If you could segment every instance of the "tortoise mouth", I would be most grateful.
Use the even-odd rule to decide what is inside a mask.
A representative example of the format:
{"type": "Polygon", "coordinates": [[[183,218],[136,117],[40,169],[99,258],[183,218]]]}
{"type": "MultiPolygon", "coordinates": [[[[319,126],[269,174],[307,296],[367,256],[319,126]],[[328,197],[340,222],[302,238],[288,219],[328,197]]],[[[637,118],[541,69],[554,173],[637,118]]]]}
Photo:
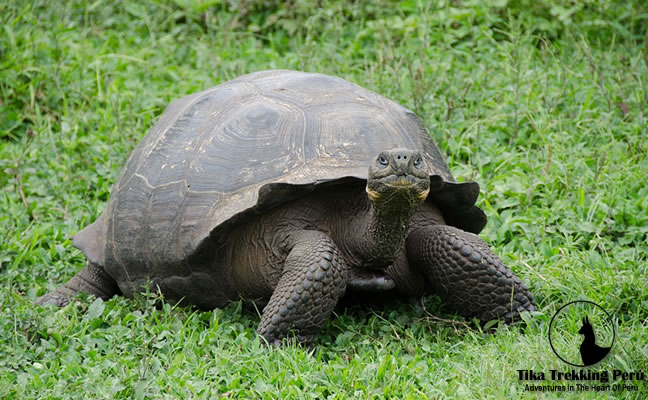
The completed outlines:
{"type": "Polygon", "coordinates": [[[404,175],[393,174],[377,179],[372,179],[368,180],[366,190],[371,199],[375,200],[382,199],[393,199],[402,197],[413,200],[418,203],[426,199],[430,189],[430,181],[428,177],[422,178],[410,174],[404,175]]]}
{"type": "Polygon", "coordinates": [[[397,188],[410,188],[415,186],[420,183],[421,179],[412,175],[397,175],[393,174],[395,175],[390,175],[382,179],[383,184],[388,187],[397,188]]]}

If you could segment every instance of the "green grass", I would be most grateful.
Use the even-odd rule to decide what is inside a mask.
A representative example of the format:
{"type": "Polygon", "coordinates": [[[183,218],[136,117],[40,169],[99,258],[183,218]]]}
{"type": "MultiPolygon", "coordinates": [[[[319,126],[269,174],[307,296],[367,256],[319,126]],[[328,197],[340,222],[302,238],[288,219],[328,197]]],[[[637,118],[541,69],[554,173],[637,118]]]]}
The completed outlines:
{"type": "MultiPolygon", "coordinates": [[[[515,370],[567,370],[548,348],[547,331],[553,313],[569,300],[586,299],[598,303],[617,318],[617,341],[612,355],[594,370],[648,371],[648,38],[648,8],[641,0],[570,2],[545,1],[447,2],[322,1],[322,9],[311,9],[308,2],[237,2],[225,0],[129,1],[100,0],[93,2],[2,2],[0,11],[0,398],[23,399],[112,398],[504,398],[529,397],[515,370]],[[482,236],[533,290],[540,310],[525,325],[499,326],[493,334],[448,312],[434,295],[419,302],[341,309],[323,330],[313,348],[263,348],[254,332],[259,318],[236,303],[212,313],[168,306],[156,310],[151,296],[102,302],[84,296],[61,310],[33,306],[33,299],[71,278],[86,262],[68,238],[101,214],[120,169],[132,149],[171,100],[255,70],[285,68],[322,72],[343,77],[398,101],[419,113],[459,180],[476,180],[483,187],[479,202],[490,218],[482,236]]],[[[646,398],[647,383],[635,381],[641,392],[607,393],[609,397],[646,398]]],[[[564,397],[600,398],[593,392],[564,397]]]]}

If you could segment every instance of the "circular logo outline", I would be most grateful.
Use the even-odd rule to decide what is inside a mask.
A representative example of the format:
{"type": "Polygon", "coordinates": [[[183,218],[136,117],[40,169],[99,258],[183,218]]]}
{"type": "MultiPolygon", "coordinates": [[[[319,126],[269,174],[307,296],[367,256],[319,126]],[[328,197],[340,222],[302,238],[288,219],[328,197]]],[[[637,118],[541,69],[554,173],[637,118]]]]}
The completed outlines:
{"type": "Polygon", "coordinates": [[[549,327],[548,334],[549,342],[553,352],[560,360],[569,365],[576,367],[585,368],[603,361],[609,354],[612,350],[616,339],[616,332],[614,322],[610,314],[602,307],[598,304],[588,300],[576,300],[565,304],[556,311],[552,317],[549,327]],[[571,305],[577,303],[588,303],[593,305],[603,311],[607,318],[607,319],[611,326],[613,335],[612,337],[612,341],[610,345],[610,351],[601,359],[595,363],[589,364],[575,364],[568,361],[563,358],[558,352],[555,348],[551,339],[555,318],[560,314],[562,310],[571,305]]]}

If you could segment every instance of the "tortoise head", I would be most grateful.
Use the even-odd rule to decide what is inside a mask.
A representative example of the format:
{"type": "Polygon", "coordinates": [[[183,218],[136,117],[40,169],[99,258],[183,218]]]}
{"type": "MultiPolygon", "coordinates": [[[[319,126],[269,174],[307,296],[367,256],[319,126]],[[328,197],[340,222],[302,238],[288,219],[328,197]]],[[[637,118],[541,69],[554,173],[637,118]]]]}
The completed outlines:
{"type": "Polygon", "coordinates": [[[391,150],[383,151],[374,158],[369,167],[366,191],[371,201],[375,204],[393,204],[399,207],[408,207],[412,210],[419,206],[426,198],[430,189],[430,183],[429,172],[424,159],[419,151],[402,148],[397,148],[391,150]]]}

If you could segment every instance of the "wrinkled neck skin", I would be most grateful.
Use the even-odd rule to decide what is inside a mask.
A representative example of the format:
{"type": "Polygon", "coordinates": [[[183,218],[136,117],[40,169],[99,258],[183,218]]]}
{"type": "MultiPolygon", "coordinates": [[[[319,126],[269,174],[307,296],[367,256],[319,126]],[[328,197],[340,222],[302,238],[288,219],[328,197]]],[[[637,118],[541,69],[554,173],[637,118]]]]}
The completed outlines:
{"type": "Polygon", "coordinates": [[[406,194],[401,193],[375,200],[369,200],[370,208],[362,222],[363,226],[356,232],[362,232],[362,239],[360,243],[361,251],[363,255],[364,267],[384,269],[392,263],[397,253],[401,248],[408,232],[410,221],[418,205],[406,194]]]}

